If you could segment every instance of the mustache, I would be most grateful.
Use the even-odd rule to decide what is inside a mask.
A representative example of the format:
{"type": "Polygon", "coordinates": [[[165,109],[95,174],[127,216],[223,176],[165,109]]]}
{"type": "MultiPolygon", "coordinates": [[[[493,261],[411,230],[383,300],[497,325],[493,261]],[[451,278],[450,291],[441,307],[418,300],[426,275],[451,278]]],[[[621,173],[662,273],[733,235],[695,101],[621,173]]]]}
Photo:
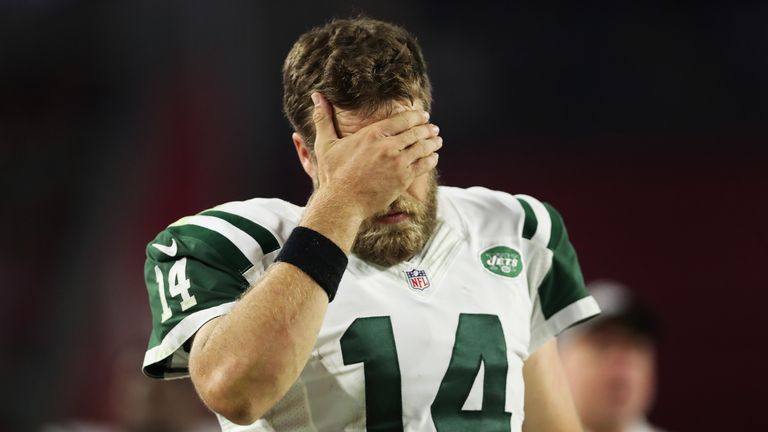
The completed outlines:
{"type": "Polygon", "coordinates": [[[388,208],[380,212],[375,213],[373,217],[374,218],[382,217],[394,213],[403,213],[411,215],[419,213],[424,206],[422,203],[412,199],[400,196],[396,199],[388,208]]]}

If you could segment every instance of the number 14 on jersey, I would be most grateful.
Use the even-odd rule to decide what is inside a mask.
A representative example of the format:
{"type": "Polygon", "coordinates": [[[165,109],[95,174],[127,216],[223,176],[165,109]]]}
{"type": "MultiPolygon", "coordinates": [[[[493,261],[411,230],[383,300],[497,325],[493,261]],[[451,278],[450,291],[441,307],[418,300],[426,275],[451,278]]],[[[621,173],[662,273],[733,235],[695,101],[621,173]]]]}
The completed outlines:
{"type": "MultiPolygon", "coordinates": [[[[511,413],[505,412],[506,383],[508,366],[504,334],[498,316],[483,314],[460,314],[455,341],[450,362],[431,407],[432,419],[438,432],[482,431],[487,432],[509,432],[511,413]],[[484,367],[482,409],[478,411],[462,410],[482,363],[484,367]]],[[[403,431],[400,369],[390,316],[357,318],[345,332],[340,341],[344,364],[363,363],[365,380],[366,426],[367,431],[403,431]]]]}

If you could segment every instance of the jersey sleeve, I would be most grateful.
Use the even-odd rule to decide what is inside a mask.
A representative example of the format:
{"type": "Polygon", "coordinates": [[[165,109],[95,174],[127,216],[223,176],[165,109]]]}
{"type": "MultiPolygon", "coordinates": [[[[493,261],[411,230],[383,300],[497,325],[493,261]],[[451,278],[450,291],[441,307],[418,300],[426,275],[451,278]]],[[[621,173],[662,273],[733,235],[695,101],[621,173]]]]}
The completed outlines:
{"type": "Polygon", "coordinates": [[[191,338],[204,323],[228,312],[248,287],[257,281],[272,260],[279,246],[274,235],[264,227],[245,217],[217,210],[210,210],[197,215],[181,219],[164,230],[147,245],[144,273],[152,318],[152,327],[148,346],[143,363],[143,374],[153,378],[168,379],[188,376],[188,360],[191,338]]]}
{"type": "Polygon", "coordinates": [[[529,353],[533,353],[550,338],[557,335],[567,328],[596,316],[600,311],[598,304],[586,289],[575,249],[570,241],[561,216],[552,206],[525,195],[517,195],[518,200],[525,211],[525,222],[523,228],[523,238],[530,243],[531,254],[527,272],[531,299],[533,305],[530,320],[531,332],[529,346],[529,353]]]}

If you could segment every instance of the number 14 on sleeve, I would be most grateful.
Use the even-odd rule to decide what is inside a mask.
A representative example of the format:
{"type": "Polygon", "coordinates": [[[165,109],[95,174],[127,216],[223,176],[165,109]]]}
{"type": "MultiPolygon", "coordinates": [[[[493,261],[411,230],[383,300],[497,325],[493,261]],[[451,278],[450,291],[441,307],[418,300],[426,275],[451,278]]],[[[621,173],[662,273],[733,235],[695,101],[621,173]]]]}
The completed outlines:
{"type": "MultiPolygon", "coordinates": [[[[181,299],[180,303],[181,311],[185,311],[197,304],[196,298],[189,293],[191,286],[191,282],[186,276],[186,268],[187,258],[182,258],[174,263],[169,272],[168,279],[168,286],[170,297],[176,297],[181,295],[181,299]]],[[[161,318],[161,322],[165,322],[172,317],[172,311],[169,306],[166,298],[163,275],[160,267],[156,265],[154,269],[157,282],[160,301],[162,309],[161,318]]]]}

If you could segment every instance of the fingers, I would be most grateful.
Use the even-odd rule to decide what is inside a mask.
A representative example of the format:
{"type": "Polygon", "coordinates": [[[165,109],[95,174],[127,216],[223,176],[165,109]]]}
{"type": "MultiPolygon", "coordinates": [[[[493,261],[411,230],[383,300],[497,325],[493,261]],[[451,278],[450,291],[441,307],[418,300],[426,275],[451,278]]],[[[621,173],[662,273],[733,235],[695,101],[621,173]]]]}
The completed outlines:
{"type": "Polygon", "coordinates": [[[407,165],[413,178],[423,175],[436,167],[438,162],[439,156],[437,152],[443,145],[443,139],[439,136],[435,136],[430,138],[421,140],[411,145],[400,153],[404,161],[407,165]]]}
{"type": "Polygon", "coordinates": [[[316,142],[326,142],[336,140],[338,139],[333,122],[333,110],[331,105],[321,93],[317,92],[313,92],[311,95],[314,105],[313,120],[315,128],[316,142]]]}
{"type": "Polygon", "coordinates": [[[371,126],[376,128],[377,132],[382,136],[392,136],[397,135],[415,126],[425,124],[429,119],[429,113],[421,110],[408,110],[399,113],[393,116],[375,123],[371,126]]]}
{"type": "Polygon", "coordinates": [[[438,153],[431,153],[431,154],[416,161],[411,165],[411,167],[414,178],[422,175],[428,172],[436,167],[438,163],[439,155],[438,153]]]}
{"type": "Polygon", "coordinates": [[[414,163],[418,160],[428,156],[434,153],[442,147],[443,143],[442,137],[437,136],[418,141],[402,151],[402,155],[405,159],[405,160],[409,165],[414,163]]]}
{"type": "Polygon", "coordinates": [[[439,132],[439,126],[432,124],[426,124],[422,125],[419,125],[406,130],[395,136],[390,138],[397,150],[400,151],[405,149],[421,140],[429,139],[437,136],[439,132]]]}

